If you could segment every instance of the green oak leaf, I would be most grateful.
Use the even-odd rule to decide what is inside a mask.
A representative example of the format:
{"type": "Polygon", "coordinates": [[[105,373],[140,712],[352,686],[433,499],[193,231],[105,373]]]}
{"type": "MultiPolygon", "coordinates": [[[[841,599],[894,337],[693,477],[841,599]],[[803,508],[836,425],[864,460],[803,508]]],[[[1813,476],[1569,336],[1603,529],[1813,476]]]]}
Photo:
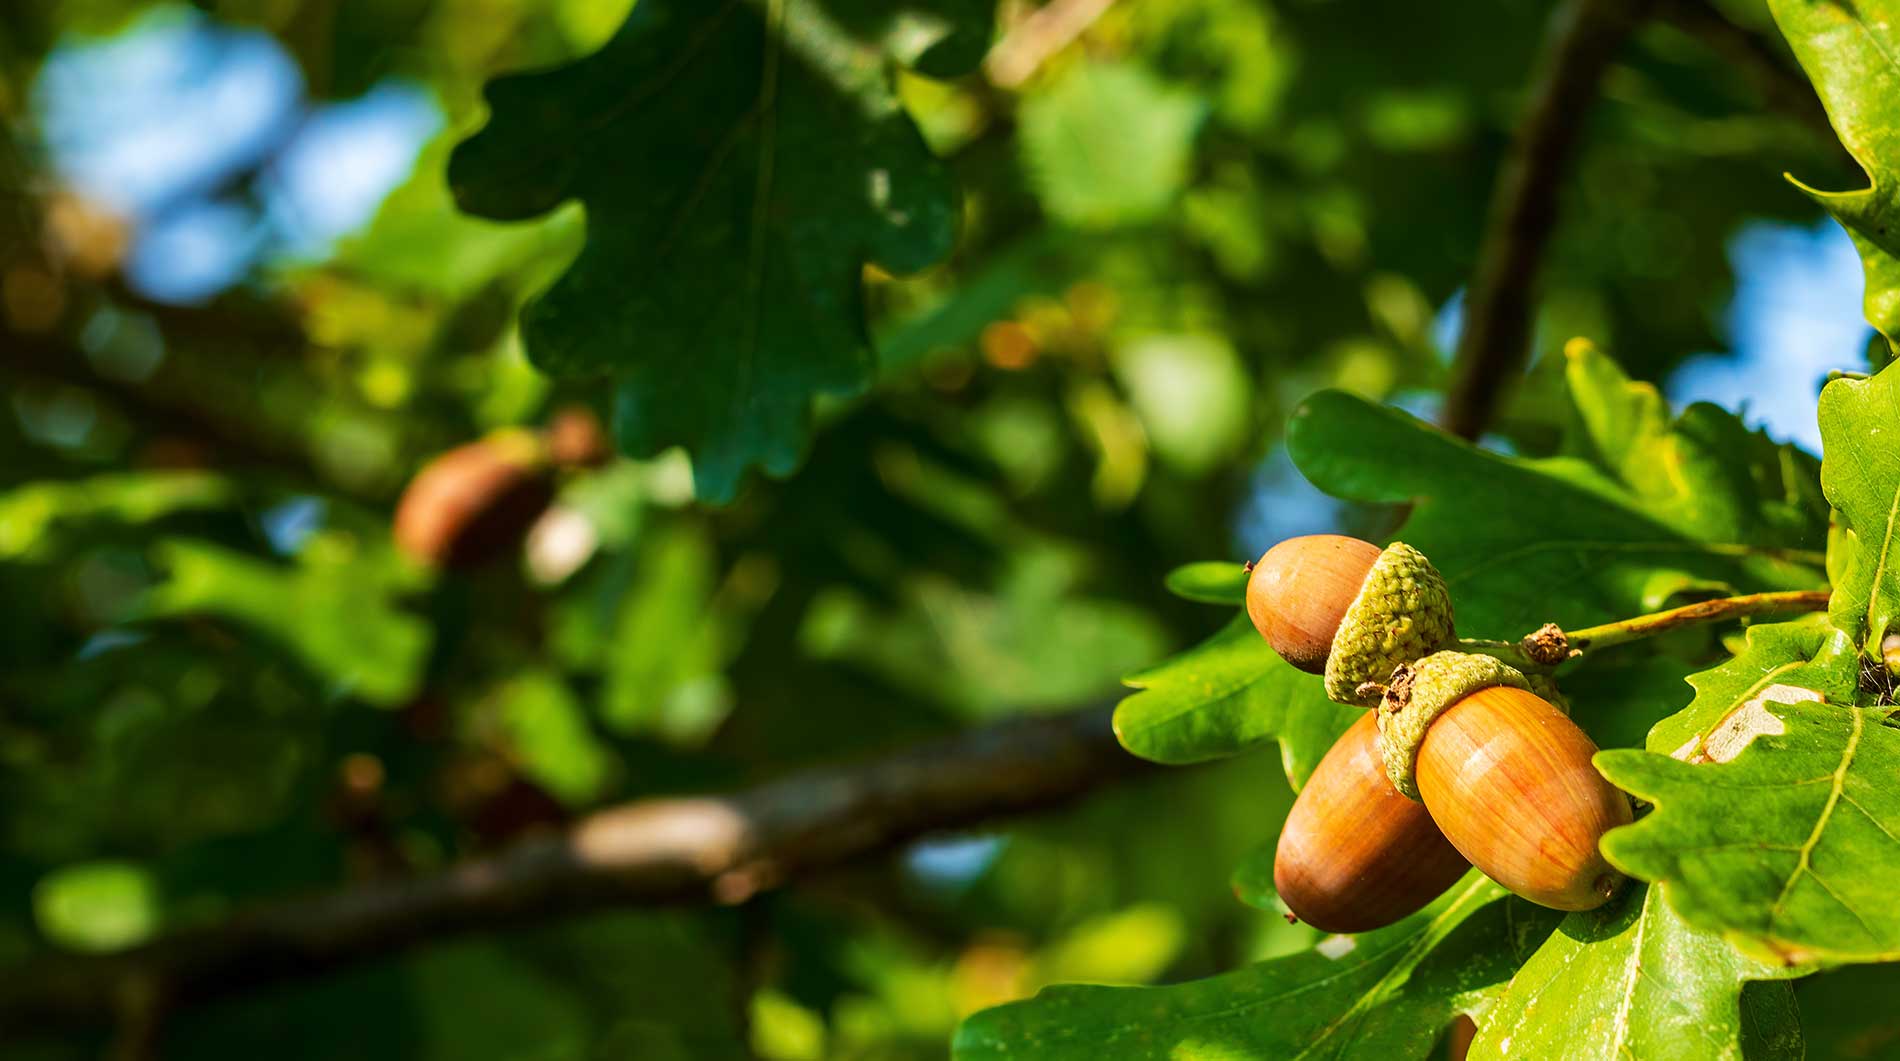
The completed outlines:
{"type": "Polygon", "coordinates": [[[1297,789],[1336,739],[1361,713],[1361,709],[1329,702],[1320,678],[1295,669],[1273,652],[1243,613],[1203,643],[1125,679],[1128,685],[1142,690],[1119,703],[1113,721],[1120,742],[1132,753],[1160,763],[1183,764],[1232,755],[1262,741],[1279,740],[1286,774],[1297,789]]]}
{"type": "Polygon", "coordinates": [[[1900,800],[1892,781],[1900,772],[1900,732],[1884,724],[1884,712],[1821,702],[1796,686],[1784,686],[1782,696],[1761,702],[1749,742],[1728,760],[1692,764],[1652,752],[1629,749],[1600,752],[1597,767],[1610,781],[1656,806],[1646,818],[1605,835],[1601,847],[1612,863],[1635,877],[1660,884],[1667,901],[1691,926],[1720,933],[1752,953],[1786,962],[1892,960],[1900,957],[1900,905],[1893,901],[1893,882],[1900,877],[1900,800]]]}
{"type": "Polygon", "coordinates": [[[1854,649],[1845,636],[1818,616],[1797,622],[1757,624],[1746,631],[1743,651],[1728,661],[1687,678],[1696,693],[1688,707],[1658,722],[1648,733],[1645,748],[1687,762],[1731,760],[1758,727],[1767,722],[1766,704],[1821,697],[1835,703],[1853,703],[1860,670],[1854,649]]]}
{"type": "Polygon", "coordinates": [[[1781,980],[1791,974],[1784,966],[1747,959],[1715,934],[1696,931],[1670,910],[1652,888],[1632,886],[1616,901],[1598,910],[1571,914],[1517,973],[1494,1007],[1486,1012],[1468,1059],[1588,1057],[1643,1060],[1693,1057],[1709,1061],[1801,1057],[1803,1043],[1792,987],[1785,982],[1759,983],[1745,994],[1749,982],[1781,980]]]}
{"type": "MultiPolygon", "coordinates": [[[[1784,485],[1765,480],[1741,422],[1712,406],[1695,406],[1663,433],[1654,410],[1634,418],[1649,425],[1596,455],[1530,459],[1507,457],[1473,447],[1402,413],[1341,392],[1323,391],[1308,398],[1290,417],[1286,444],[1297,466],[1323,491],[1360,501],[1414,502],[1411,517],[1396,537],[1423,550],[1444,575],[1453,595],[1461,635],[1513,639],[1553,620],[1571,629],[1665,606],[1676,593],[1811,588],[1823,582],[1819,549],[1825,540],[1825,509],[1804,501],[1791,501],[1784,485]]],[[[1601,353],[1573,343],[1569,379],[1574,403],[1604,424],[1599,433],[1607,441],[1620,430],[1603,406],[1625,399],[1615,391],[1629,385],[1601,353]]]]}
{"type": "Polygon", "coordinates": [[[871,379],[875,361],[864,323],[859,274],[868,261],[899,273],[920,269],[949,253],[958,221],[955,190],[947,170],[928,150],[891,88],[891,60],[917,59],[919,68],[944,74],[976,62],[988,32],[975,0],[722,0],[642,0],[600,52],[553,70],[503,77],[487,86],[491,122],[454,151],[448,177],[463,210],[504,221],[533,217],[572,197],[586,205],[588,243],[565,276],[523,312],[524,338],[532,361],[554,375],[612,377],[616,384],[616,435],[625,451],[648,456],[676,444],[688,448],[701,496],[729,500],[749,465],[786,475],[800,459],[814,396],[859,392],[871,379]]]}
{"type": "Polygon", "coordinates": [[[1395,1061],[1425,1057],[1454,1015],[1483,1006],[1550,932],[1560,915],[1506,896],[1504,890],[1474,872],[1423,911],[1395,925],[1358,936],[1332,936],[1312,950],[1202,980],[1161,987],[1058,986],[1045,989],[1033,998],[980,1012],[963,1022],[953,1042],[954,1061],[1096,1061],[1109,1057],[1121,1061],[1301,1061],[1305,1059],[1375,1057],[1395,1061]]]}
{"type": "Polygon", "coordinates": [[[1840,558],[1830,557],[1830,568],[1839,571],[1829,613],[1835,624],[1875,655],[1900,610],[1900,539],[1895,531],[1900,522],[1900,448],[1894,444],[1894,433],[1900,422],[1900,375],[1890,369],[1864,380],[1837,379],[1826,385],[1819,399],[1819,416],[1826,455],[1821,468],[1821,486],[1834,509],[1837,529],[1832,542],[1840,558]]]}
{"type": "Polygon", "coordinates": [[[1169,591],[1182,598],[1206,603],[1244,605],[1250,572],[1245,565],[1211,561],[1186,564],[1175,568],[1166,576],[1165,583],[1169,591]]]}
{"type": "Polygon", "coordinates": [[[1795,182],[1833,215],[1851,235],[1866,270],[1865,316],[1900,351],[1900,15],[1888,0],[1771,0],[1769,5],[1775,19],[1819,95],[1840,140],[1870,177],[1870,187],[1850,192],[1822,192],[1795,182]]]}

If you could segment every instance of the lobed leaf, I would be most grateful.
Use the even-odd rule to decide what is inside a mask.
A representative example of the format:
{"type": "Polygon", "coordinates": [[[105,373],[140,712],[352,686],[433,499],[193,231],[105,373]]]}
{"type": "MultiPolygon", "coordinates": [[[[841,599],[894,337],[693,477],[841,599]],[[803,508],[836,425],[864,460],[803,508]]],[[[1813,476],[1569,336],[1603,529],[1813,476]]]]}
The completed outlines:
{"type": "Polygon", "coordinates": [[[554,70],[500,78],[488,85],[491,123],[455,150],[448,175],[462,209],[496,219],[530,218],[574,197],[586,205],[588,242],[568,273],[522,315],[527,349],[535,364],[556,375],[612,377],[616,390],[616,433],[625,451],[648,456],[676,444],[688,448],[701,496],[727,500],[751,465],[787,474],[801,457],[813,397],[856,392],[869,383],[875,362],[862,317],[860,271],[867,261],[906,273],[947,255],[956,229],[956,197],[948,171],[931,155],[891,89],[889,59],[910,59],[934,41],[918,63],[942,74],[974,63],[988,34],[972,0],[910,0],[902,4],[800,0],[642,0],[599,53],[554,70]]]}
{"type": "Polygon", "coordinates": [[[1817,698],[1836,703],[1853,703],[1858,677],[1858,664],[1852,645],[1836,630],[1818,617],[1803,621],[1754,625],[1746,631],[1743,650],[1730,660],[1687,678],[1697,693],[1688,707],[1656,724],[1647,736],[1646,749],[1688,762],[1732,760],[1757,731],[1774,723],[1765,704],[1817,698]]]}
{"type": "Polygon", "coordinates": [[[1695,928],[1720,932],[1751,952],[1786,962],[1884,960],[1900,957],[1900,908],[1892,900],[1892,881],[1900,878],[1900,799],[1891,782],[1900,774],[1900,733],[1884,723],[1884,712],[1822,701],[1819,691],[1783,684],[1761,697],[1748,742],[1728,760],[1693,764],[1648,751],[1616,750],[1600,752],[1595,762],[1607,779],[1656,807],[1647,817],[1604,836],[1602,848],[1614,865],[1639,878],[1659,884],[1669,904],[1695,928]]]}

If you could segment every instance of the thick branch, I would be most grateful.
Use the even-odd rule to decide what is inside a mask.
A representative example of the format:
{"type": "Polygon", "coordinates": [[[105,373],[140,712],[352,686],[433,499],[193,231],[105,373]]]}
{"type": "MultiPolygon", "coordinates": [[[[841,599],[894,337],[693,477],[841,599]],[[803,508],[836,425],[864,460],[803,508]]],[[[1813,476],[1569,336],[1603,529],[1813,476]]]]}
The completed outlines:
{"type": "Polygon", "coordinates": [[[528,839],[492,856],[471,860],[432,877],[357,886],[259,909],[201,929],[181,932],[120,955],[55,958],[0,976],[0,1029],[106,1020],[130,1001],[160,996],[171,1006],[314,974],[450,935],[612,906],[734,904],[800,875],[893,847],[922,835],[1049,806],[1152,768],[1118,747],[1105,708],[1006,722],[852,766],[815,769],[731,795],[643,800],[600,812],[560,834],[528,839]]]}
{"type": "Polygon", "coordinates": [[[1529,102],[1495,185],[1474,276],[1466,297],[1464,321],[1441,425],[1461,437],[1476,438],[1492,419],[1505,387],[1520,374],[1528,358],[1541,262],[1557,220],[1562,176],[1581,135],[1584,115],[1595,97],[1604,72],[1639,20],[1646,0],[1568,0],[1555,12],[1530,90],[1529,102]]]}

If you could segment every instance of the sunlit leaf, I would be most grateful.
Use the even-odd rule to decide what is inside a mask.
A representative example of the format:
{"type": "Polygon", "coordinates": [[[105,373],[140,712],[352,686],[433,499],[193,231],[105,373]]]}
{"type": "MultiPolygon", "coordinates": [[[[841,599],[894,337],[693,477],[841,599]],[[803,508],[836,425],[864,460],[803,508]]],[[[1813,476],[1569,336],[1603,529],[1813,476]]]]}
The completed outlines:
{"type": "Polygon", "coordinates": [[[1747,982],[1773,980],[1790,975],[1784,966],[1745,959],[1717,935],[1692,930],[1659,899],[1656,889],[1633,886],[1606,907],[1569,916],[1517,973],[1497,1003],[1486,1013],[1468,1058],[1491,1061],[1514,1057],[1587,1057],[1645,1059],[1757,1059],[1802,1057],[1802,1040],[1791,989],[1786,983],[1763,984],[1745,993],[1747,982]]]}
{"type": "Polygon", "coordinates": [[[1818,616],[1808,621],[1754,625],[1747,630],[1743,650],[1731,660],[1687,678],[1696,693],[1689,706],[1654,725],[1645,742],[1646,749],[1687,761],[1730,761],[1762,725],[1770,725],[1766,704],[1805,698],[1852,704],[1860,671],[1851,644],[1818,616]]]}
{"type": "Polygon", "coordinates": [[[611,751],[591,730],[585,713],[572,691],[553,673],[533,671],[516,676],[499,692],[498,713],[510,747],[526,775],[566,803],[583,807],[597,798],[610,778],[615,764],[611,751]]]}
{"type": "Polygon", "coordinates": [[[1894,444],[1895,425],[1900,423],[1900,374],[1889,370],[1866,380],[1838,379],[1824,387],[1818,408],[1826,452],[1820,479],[1842,533],[1835,538],[1829,566],[1839,570],[1829,615],[1858,644],[1877,654],[1880,644],[1900,613],[1900,472],[1900,448],[1894,444]]]}
{"type": "Polygon", "coordinates": [[[116,950],[142,941],[160,925],[159,897],[150,871],[141,865],[123,862],[94,862],[66,866],[42,878],[33,893],[34,912],[42,933],[62,946],[78,950],[116,950]]]}
{"type": "Polygon", "coordinates": [[[1598,753],[1598,768],[1616,785],[1657,806],[1644,819],[1605,835],[1602,848],[1615,866],[1660,886],[1668,903],[1696,928],[1718,932],[1758,954],[1787,962],[1889,960],[1900,956],[1900,907],[1892,902],[1891,884],[1900,870],[1900,801],[1891,782],[1900,772],[1900,732],[1884,724],[1881,712],[1821,701],[1814,692],[1784,684],[1761,701],[1750,739],[1730,760],[1690,764],[1652,752],[1624,749],[1598,753]]]}

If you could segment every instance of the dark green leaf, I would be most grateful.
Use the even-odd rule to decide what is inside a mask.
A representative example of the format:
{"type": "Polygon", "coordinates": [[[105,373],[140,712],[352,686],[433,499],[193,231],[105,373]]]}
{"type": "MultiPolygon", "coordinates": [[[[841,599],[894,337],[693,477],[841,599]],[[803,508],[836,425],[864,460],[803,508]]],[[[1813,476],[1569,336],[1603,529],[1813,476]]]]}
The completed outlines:
{"type": "Polygon", "coordinates": [[[1821,581],[1819,554],[1789,551],[1794,546],[1820,547],[1823,531],[1818,521],[1791,528],[1781,494],[1768,492],[1748,462],[1747,434],[1732,415],[1698,405],[1666,432],[1660,427],[1660,410],[1601,354],[1573,343],[1568,377],[1573,400],[1603,446],[1594,460],[1559,458],[1532,460],[1500,456],[1465,444],[1401,413],[1337,391],[1315,394],[1298,408],[1288,424],[1288,448],[1303,473],[1329,493],[1364,501],[1416,502],[1398,537],[1424,551],[1447,577],[1461,635],[1516,638],[1551,620],[1573,628],[1661,607],[1678,593],[1724,587],[1736,590],[1813,587],[1821,581]]]}
{"type": "Polygon", "coordinates": [[[859,0],[729,0],[717,3],[642,0],[602,51],[556,70],[502,78],[488,86],[492,122],[454,152],[449,179],[464,210],[499,219],[527,218],[577,197],[588,211],[588,244],[566,276],[523,314],[528,351],[537,364],[555,375],[612,376],[617,384],[616,433],[627,452],[645,456],[677,444],[690,450],[701,495],[729,499],[747,466],[788,474],[801,455],[814,396],[856,392],[870,380],[874,361],[862,317],[859,271],[869,261],[901,273],[921,268],[947,254],[956,233],[956,201],[949,174],[930,154],[891,91],[888,57],[911,58],[938,42],[932,70],[974,61],[986,32],[969,25],[967,0],[919,0],[894,6],[859,0]]]}

